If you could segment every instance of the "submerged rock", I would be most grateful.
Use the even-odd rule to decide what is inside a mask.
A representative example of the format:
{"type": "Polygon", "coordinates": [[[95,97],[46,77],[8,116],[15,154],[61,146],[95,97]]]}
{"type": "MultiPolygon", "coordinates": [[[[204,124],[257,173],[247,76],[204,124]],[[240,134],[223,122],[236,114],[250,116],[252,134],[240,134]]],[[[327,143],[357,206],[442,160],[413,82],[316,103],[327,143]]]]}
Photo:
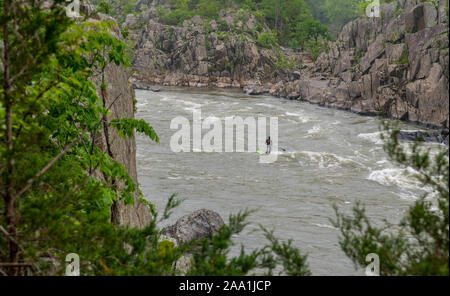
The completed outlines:
{"type": "Polygon", "coordinates": [[[135,89],[147,90],[155,92],[159,92],[162,90],[157,86],[151,85],[141,82],[134,82],[133,84],[132,82],[132,87],[135,89]]]}
{"type": "Polygon", "coordinates": [[[243,90],[246,94],[253,95],[257,95],[268,94],[270,90],[271,86],[267,85],[262,86],[256,85],[248,85],[244,87],[243,90]]]}
{"type": "Polygon", "coordinates": [[[412,131],[400,131],[397,137],[401,141],[415,141],[417,140],[427,142],[436,142],[444,144],[448,146],[449,142],[449,136],[448,132],[442,131],[444,132],[434,132],[412,131]]]}

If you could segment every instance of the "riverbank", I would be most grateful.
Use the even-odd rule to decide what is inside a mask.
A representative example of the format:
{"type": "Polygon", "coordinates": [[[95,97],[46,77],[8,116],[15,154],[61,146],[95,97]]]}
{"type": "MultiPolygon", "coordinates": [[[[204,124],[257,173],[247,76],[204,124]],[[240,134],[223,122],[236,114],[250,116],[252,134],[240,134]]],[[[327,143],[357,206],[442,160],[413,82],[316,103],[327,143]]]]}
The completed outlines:
{"type": "MultiPolygon", "coordinates": [[[[159,92],[166,87],[183,87],[195,89],[209,89],[213,88],[222,89],[231,89],[253,96],[260,96],[269,95],[274,97],[305,102],[332,109],[346,111],[364,116],[374,117],[380,115],[373,112],[362,112],[350,107],[341,106],[335,103],[327,104],[326,100],[320,99],[322,94],[329,92],[327,85],[331,82],[324,80],[311,80],[297,84],[300,86],[309,85],[305,89],[301,87],[297,88],[303,93],[309,93],[310,95],[305,97],[289,95],[282,95],[288,92],[278,85],[268,84],[260,86],[258,85],[248,85],[243,88],[239,87],[219,87],[215,85],[201,86],[191,86],[183,84],[179,85],[161,84],[150,84],[146,82],[133,80],[131,84],[137,90],[143,90],[155,92],[159,92]]],[[[418,139],[422,139],[426,142],[437,142],[449,146],[449,131],[440,127],[413,121],[403,120],[403,122],[425,129],[421,131],[411,132],[401,131],[398,139],[406,141],[413,141],[418,139]]],[[[390,119],[396,119],[392,117],[390,119]]]]}

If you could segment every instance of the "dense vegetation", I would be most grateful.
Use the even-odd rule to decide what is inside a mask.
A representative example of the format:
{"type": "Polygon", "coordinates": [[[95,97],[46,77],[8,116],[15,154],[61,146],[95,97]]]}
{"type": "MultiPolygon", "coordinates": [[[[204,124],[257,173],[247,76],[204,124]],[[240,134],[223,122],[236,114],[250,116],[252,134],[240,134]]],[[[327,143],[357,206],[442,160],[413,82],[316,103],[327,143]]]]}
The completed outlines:
{"type": "MultiPolygon", "coordinates": [[[[207,20],[218,20],[221,11],[233,11],[237,14],[254,15],[261,24],[258,28],[259,34],[257,38],[258,44],[263,47],[272,47],[276,45],[288,46],[294,49],[306,51],[314,61],[327,46],[327,41],[335,38],[346,23],[365,14],[365,7],[372,2],[363,0],[229,0],[225,1],[215,0],[167,0],[168,7],[160,4],[157,8],[157,14],[160,22],[169,25],[181,25],[184,20],[190,19],[196,14],[207,20]],[[269,30],[262,32],[262,26],[267,26],[269,30]]],[[[122,23],[128,14],[137,14],[145,10],[152,4],[152,0],[120,0],[116,1],[108,0],[92,0],[91,2],[97,4],[99,11],[112,15],[122,23]]],[[[380,2],[392,2],[392,0],[381,0],[380,2]]],[[[226,30],[227,25],[221,27],[226,30]]]]}
{"type": "MultiPolygon", "coordinates": [[[[71,20],[60,5],[65,0],[56,0],[48,10],[38,9],[42,1],[0,0],[1,75],[0,80],[0,264],[0,274],[62,275],[65,270],[65,256],[69,253],[78,253],[81,259],[81,274],[86,275],[173,275],[180,272],[172,266],[185,253],[192,253],[190,275],[245,275],[256,271],[271,274],[279,270],[284,275],[310,275],[307,258],[288,241],[282,242],[275,238],[272,232],[262,228],[268,244],[250,253],[241,252],[239,256],[230,258],[229,253],[233,235],[243,231],[249,211],[230,216],[228,223],[210,240],[196,241],[178,246],[162,238],[158,224],[169,216],[171,209],[180,203],[173,197],[169,198],[167,206],[161,217],[150,207],[154,218],[151,224],[142,230],[115,225],[110,209],[120,198],[131,205],[138,189],[124,167],[97,145],[96,137],[104,128],[111,106],[104,106],[108,88],[103,77],[108,64],[129,66],[124,43],[110,34],[117,26],[111,21],[71,20]],[[101,80],[97,88],[93,81],[99,76],[101,80]]],[[[448,215],[449,200],[448,181],[448,149],[443,149],[434,158],[417,143],[407,153],[397,140],[397,130],[387,127],[386,150],[398,163],[417,169],[419,179],[436,193],[436,197],[419,199],[411,208],[399,228],[378,229],[372,225],[361,207],[356,207],[354,217],[348,217],[338,212],[334,224],[342,231],[341,247],[355,263],[365,266],[365,256],[369,253],[380,254],[382,274],[448,275],[449,234],[448,215]]],[[[241,5],[259,9],[272,28],[280,33],[279,40],[284,43],[291,34],[299,34],[298,41],[304,36],[293,25],[297,15],[276,10],[264,12],[265,3],[275,4],[270,1],[235,1],[241,5]]],[[[133,137],[135,132],[143,133],[156,142],[160,139],[148,123],[130,118],[115,119],[107,128],[117,128],[122,137],[133,137]]],[[[303,1],[290,1],[289,5],[308,15],[303,1]]],[[[205,15],[214,15],[214,9],[205,9],[205,15]]],[[[187,1],[176,1],[174,5],[181,5],[187,1]]],[[[288,1],[276,1],[277,6],[288,1]]]]}
{"type": "MultiPolygon", "coordinates": [[[[308,45],[317,44],[320,38],[328,39],[327,27],[314,19],[305,0],[230,0],[226,1],[214,0],[168,0],[171,8],[168,10],[162,6],[158,6],[158,16],[160,21],[165,24],[172,25],[181,25],[185,19],[191,19],[194,15],[198,15],[207,20],[218,19],[220,11],[225,10],[233,10],[241,13],[255,15],[260,22],[267,25],[272,32],[279,44],[296,48],[302,48],[308,45]]],[[[121,0],[119,1],[93,1],[98,4],[101,11],[106,12],[123,20],[127,14],[145,10],[151,2],[150,1],[135,8],[137,0],[121,0]]]]}
{"type": "MultiPolygon", "coordinates": [[[[146,121],[125,118],[113,120],[106,126],[111,107],[104,104],[109,89],[104,80],[106,66],[111,63],[128,66],[124,43],[110,35],[116,24],[110,21],[93,22],[86,20],[74,21],[66,16],[65,11],[60,5],[64,0],[55,1],[48,10],[39,9],[40,1],[0,1],[1,16],[0,20],[2,48],[0,118],[0,245],[0,273],[12,275],[25,274],[65,274],[65,255],[76,252],[80,256],[82,274],[101,275],[163,275],[176,274],[173,264],[187,251],[191,251],[194,260],[190,274],[226,274],[243,275],[256,268],[264,268],[269,274],[278,264],[285,264],[287,274],[299,275],[310,274],[304,257],[288,243],[279,243],[270,232],[265,232],[270,242],[267,246],[248,254],[242,253],[236,258],[226,258],[231,244],[231,236],[243,230],[248,212],[230,217],[230,223],[222,228],[212,241],[195,242],[177,247],[168,241],[160,240],[159,219],[150,206],[154,218],[151,224],[141,230],[118,226],[111,214],[111,207],[121,198],[128,204],[133,203],[136,186],[124,167],[98,146],[96,138],[104,128],[116,128],[123,137],[133,137],[135,131],[143,133],[156,142],[160,139],[146,121]],[[92,79],[96,77],[101,77],[99,93],[92,79]]],[[[178,203],[172,196],[161,219],[167,219],[170,209],[178,203]]]]}
{"type": "MultiPolygon", "coordinates": [[[[166,0],[167,6],[159,5],[156,10],[160,22],[170,25],[181,25],[184,20],[190,19],[197,14],[206,20],[218,20],[221,11],[233,11],[237,14],[255,15],[261,25],[258,29],[259,34],[257,40],[259,45],[265,47],[272,47],[276,44],[306,51],[315,60],[323,49],[327,48],[327,41],[335,38],[346,23],[365,14],[365,9],[372,1],[360,0],[228,0],[224,1],[216,0],[166,0]],[[267,26],[270,31],[262,32],[262,26],[267,26]]],[[[99,11],[112,15],[122,23],[128,14],[137,14],[145,10],[152,4],[153,0],[113,0],[92,0],[91,2],[98,5],[99,11]]],[[[381,0],[380,3],[391,2],[394,0],[381,0]]],[[[435,0],[423,0],[432,2],[435,0]]],[[[223,26],[224,31],[227,26],[223,26]]]]}
{"type": "MultiPolygon", "coordinates": [[[[365,14],[366,7],[372,2],[365,0],[228,0],[224,1],[216,0],[166,0],[171,8],[168,12],[161,7],[161,21],[174,25],[180,24],[186,19],[190,19],[196,14],[208,19],[217,19],[220,11],[226,9],[242,10],[259,17],[260,20],[269,25],[271,29],[275,31],[281,44],[294,46],[303,45],[307,39],[319,35],[328,38],[332,35],[336,36],[346,23],[365,14]]],[[[153,0],[91,0],[90,2],[100,6],[100,10],[113,16],[122,22],[127,14],[131,14],[146,10],[152,4],[153,0]]],[[[436,6],[437,0],[421,0],[421,2],[429,2],[436,6]]],[[[380,4],[393,2],[396,0],[380,0],[380,4]]]]}

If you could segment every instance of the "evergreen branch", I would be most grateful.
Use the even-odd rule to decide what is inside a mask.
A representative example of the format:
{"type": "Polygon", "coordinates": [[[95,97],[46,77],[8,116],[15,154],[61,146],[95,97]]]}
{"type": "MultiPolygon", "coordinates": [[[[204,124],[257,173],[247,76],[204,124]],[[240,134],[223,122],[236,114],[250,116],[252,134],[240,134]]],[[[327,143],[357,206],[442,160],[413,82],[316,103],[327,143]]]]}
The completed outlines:
{"type": "Polygon", "coordinates": [[[14,194],[13,200],[15,200],[20,197],[23,193],[30,189],[33,183],[39,178],[43,175],[60,159],[84,136],[84,132],[78,136],[75,140],[65,147],[63,151],[62,151],[57,155],[40,171],[32,178],[27,181],[27,185],[15,195],[14,194]]]}

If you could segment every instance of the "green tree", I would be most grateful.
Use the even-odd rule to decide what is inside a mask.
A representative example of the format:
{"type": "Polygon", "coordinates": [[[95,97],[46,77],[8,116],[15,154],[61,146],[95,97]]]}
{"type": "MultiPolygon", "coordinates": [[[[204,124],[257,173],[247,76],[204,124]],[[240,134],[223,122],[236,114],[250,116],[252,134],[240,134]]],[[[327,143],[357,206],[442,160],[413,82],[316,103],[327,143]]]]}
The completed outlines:
{"type": "Polygon", "coordinates": [[[316,40],[320,36],[328,39],[327,27],[316,20],[314,20],[307,4],[304,0],[296,0],[292,1],[282,0],[263,0],[261,3],[261,9],[270,27],[274,29],[277,33],[279,44],[288,45],[295,48],[303,48],[307,41],[312,39],[316,40]]]}
{"type": "MultiPolygon", "coordinates": [[[[9,272],[16,275],[18,266],[29,258],[47,256],[58,256],[78,245],[75,240],[89,231],[81,233],[79,226],[89,230],[91,222],[98,222],[100,227],[94,227],[92,232],[99,231],[111,221],[110,208],[119,198],[133,204],[136,186],[124,167],[95,145],[95,138],[105,126],[110,106],[105,106],[106,86],[104,79],[104,70],[109,63],[129,65],[124,43],[109,34],[115,24],[110,22],[80,22],[75,24],[61,7],[62,1],[55,1],[48,10],[39,9],[43,1],[16,1],[6,0],[1,2],[1,16],[2,64],[0,114],[0,190],[1,200],[0,207],[2,231],[6,238],[0,252],[0,260],[10,262],[13,266],[9,272]],[[102,78],[101,99],[92,80],[94,76],[102,78]],[[103,174],[105,182],[94,178],[95,173],[103,174]],[[49,249],[48,242],[53,242],[55,251],[49,249]]],[[[144,133],[154,140],[158,140],[153,130],[148,124],[124,118],[113,126],[125,130],[129,136],[129,128],[144,133]]]]}
{"type": "Polygon", "coordinates": [[[328,28],[320,23],[320,22],[315,20],[311,18],[307,18],[304,22],[296,24],[289,35],[290,39],[290,43],[289,43],[292,48],[304,48],[308,42],[313,42],[318,43],[318,38],[324,38],[329,39],[328,28]]]}
{"type": "Polygon", "coordinates": [[[199,242],[194,241],[178,246],[161,239],[161,231],[156,225],[168,217],[172,208],[180,203],[172,196],[160,220],[148,202],[154,218],[145,229],[133,229],[115,224],[110,209],[121,198],[128,204],[133,204],[137,188],[125,167],[97,145],[96,139],[100,131],[115,128],[121,137],[133,137],[135,132],[143,133],[156,142],[160,138],[146,121],[129,118],[120,118],[107,122],[111,107],[105,104],[108,93],[105,77],[105,69],[110,64],[129,66],[124,43],[110,34],[117,29],[115,22],[80,20],[76,23],[65,15],[61,0],[55,0],[47,10],[40,9],[43,1],[5,0],[0,2],[1,51],[0,134],[0,262],[9,264],[8,268],[0,268],[0,274],[63,275],[65,270],[64,261],[68,253],[80,254],[82,275],[174,275],[178,273],[173,264],[185,253],[193,254],[190,274],[246,274],[257,268],[266,268],[268,273],[281,264],[289,267],[288,274],[309,274],[306,258],[289,244],[281,243],[271,235],[268,245],[249,254],[242,253],[236,258],[228,258],[229,250],[233,243],[231,237],[244,229],[247,212],[230,217],[229,224],[222,227],[216,236],[199,242]],[[98,90],[93,82],[94,77],[100,84],[98,90]]]}
{"type": "Polygon", "coordinates": [[[110,14],[111,12],[111,4],[105,1],[103,1],[98,4],[98,8],[97,8],[99,12],[106,14],[110,14]]]}
{"type": "Polygon", "coordinates": [[[200,0],[198,5],[197,12],[199,15],[208,18],[216,18],[218,17],[221,6],[219,2],[215,0],[200,0]]]}
{"type": "Polygon", "coordinates": [[[366,0],[326,0],[324,6],[325,12],[327,17],[330,22],[341,27],[351,20],[356,18],[361,15],[361,6],[366,0]]]}
{"type": "Polygon", "coordinates": [[[275,47],[277,44],[277,36],[276,32],[272,31],[273,32],[263,32],[258,35],[257,42],[258,46],[269,48],[275,47]]]}
{"type": "Polygon", "coordinates": [[[326,14],[325,9],[325,1],[327,0],[306,0],[307,3],[313,17],[315,19],[319,21],[323,24],[329,24],[329,21],[326,14]]]}

